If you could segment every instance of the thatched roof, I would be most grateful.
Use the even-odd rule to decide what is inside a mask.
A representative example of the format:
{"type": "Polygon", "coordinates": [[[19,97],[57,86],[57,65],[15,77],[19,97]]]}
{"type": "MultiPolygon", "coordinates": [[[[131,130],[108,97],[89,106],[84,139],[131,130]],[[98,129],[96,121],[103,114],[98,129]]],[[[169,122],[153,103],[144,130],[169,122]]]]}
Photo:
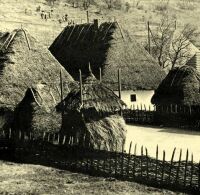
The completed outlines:
{"type": "Polygon", "coordinates": [[[117,22],[113,23],[102,23],[99,27],[95,24],[84,24],[66,27],[55,40],[49,49],[56,58],[76,80],[78,77],[78,71],[80,68],[87,77],[87,71],[88,63],[91,62],[93,72],[96,77],[99,78],[99,69],[101,66],[103,77],[103,81],[114,89],[117,89],[117,69],[122,68],[122,89],[155,89],[164,77],[165,73],[161,69],[157,63],[148,53],[145,49],[138,44],[134,37],[130,37],[129,34],[122,29],[117,22]]]}
{"type": "Polygon", "coordinates": [[[85,78],[83,82],[83,103],[81,106],[81,92],[79,87],[71,91],[63,101],[57,107],[58,110],[63,110],[64,115],[62,125],[62,130],[63,134],[70,136],[78,136],[81,138],[85,134],[89,137],[87,141],[95,147],[99,145],[100,143],[106,145],[105,149],[110,150],[114,150],[116,142],[119,150],[121,150],[123,141],[125,140],[126,135],[126,131],[124,119],[120,115],[119,117],[119,112],[122,107],[125,106],[125,103],[119,99],[117,95],[103,84],[95,78],[95,76],[90,72],[88,77],[85,78]]]}
{"type": "MultiPolygon", "coordinates": [[[[40,133],[45,132],[59,132],[61,128],[62,120],[61,114],[56,112],[55,106],[60,102],[61,98],[59,90],[58,92],[58,87],[49,86],[45,84],[39,84],[34,88],[30,88],[27,90],[25,95],[23,99],[18,105],[15,110],[14,127],[16,129],[24,131],[30,131],[36,134],[40,132],[40,133]]],[[[65,94],[63,95],[68,95],[66,94],[70,91],[65,90],[65,94]]]]}
{"type": "Polygon", "coordinates": [[[81,105],[81,92],[80,87],[77,87],[72,90],[67,96],[64,100],[64,103],[61,102],[60,106],[64,104],[64,108],[66,111],[69,110],[78,110],[78,111],[82,110],[83,112],[92,109],[97,113],[101,112],[104,113],[114,113],[121,110],[125,104],[122,100],[121,101],[118,97],[113,91],[105,86],[105,85],[95,78],[95,77],[90,71],[90,75],[83,81],[83,92],[82,90],[83,96],[83,105],[81,105]]]}
{"type": "Polygon", "coordinates": [[[152,98],[152,103],[155,104],[165,105],[169,104],[186,105],[200,105],[200,90],[199,92],[200,86],[200,76],[196,69],[190,66],[181,66],[183,67],[178,67],[170,71],[166,77],[159,86],[156,90],[154,95],[152,98]]]}
{"type": "Polygon", "coordinates": [[[22,100],[27,89],[33,87],[39,83],[46,83],[51,86],[52,85],[59,85],[60,79],[59,77],[61,69],[63,73],[63,77],[64,85],[70,87],[73,82],[72,78],[67,72],[58,62],[47,49],[43,48],[29,33],[22,29],[18,29],[11,32],[3,33],[0,37],[0,93],[0,108],[6,108],[13,111],[18,103],[22,100]]]}

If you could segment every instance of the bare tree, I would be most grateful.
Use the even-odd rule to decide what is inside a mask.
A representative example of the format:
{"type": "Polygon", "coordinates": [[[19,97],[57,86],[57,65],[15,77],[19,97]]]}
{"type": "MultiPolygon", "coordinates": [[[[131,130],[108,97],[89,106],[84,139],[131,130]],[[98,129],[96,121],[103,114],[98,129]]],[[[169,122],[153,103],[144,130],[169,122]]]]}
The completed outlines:
{"type": "Polygon", "coordinates": [[[165,67],[169,66],[169,62],[168,64],[169,59],[168,55],[170,47],[170,42],[172,38],[173,34],[174,28],[172,21],[167,17],[163,17],[160,24],[157,28],[156,33],[153,34],[151,31],[152,37],[154,44],[155,42],[155,46],[153,49],[153,54],[154,56],[157,60],[159,64],[162,68],[167,68],[165,67]]]}
{"type": "Polygon", "coordinates": [[[177,36],[175,34],[175,36],[171,43],[171,48],[169,53],[169,57],[171,64],[171,68],[173,69],[177,64],[180,65],[184,65],[182,64],[186,62],[185,61],[189,60],[190,56],[190,50],[191,42],[195,37],[199,35],[197,28],[189,24],[186,24],[182,30],[177,36]]]}
{"type": "Polygon", "coordinates": [[[167,17],[163,17],[159,26],[158,27],[156,32],[154,33],[151,32],[153,41],[155,43],[155,47],[153,49],[153,53],[152,53],[157,60],[159,64],[162,68],[167,68],[165,67],[171,66],[171,70],[172,69],[177,65],[182,65],[191,57],[190,54],[190,48],[192,39],[200,34],[197,32],[197,28],[189,24],[185,25],[182,30],[175,30],[176,26],[174,22],[167,17]]]}

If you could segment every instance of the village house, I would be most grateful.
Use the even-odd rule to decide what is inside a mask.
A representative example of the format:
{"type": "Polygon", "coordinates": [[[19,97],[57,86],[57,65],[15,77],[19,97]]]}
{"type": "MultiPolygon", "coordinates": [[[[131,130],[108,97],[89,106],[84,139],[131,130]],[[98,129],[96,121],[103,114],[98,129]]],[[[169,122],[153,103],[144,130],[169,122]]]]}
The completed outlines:
{"type": "Polygon", "coordinates": [[[145,99],[145,104],[150,104],[150,101],[153,94],[153,90],[156,89],[159,84],[165,76],[165,72],[161,69],[155,60],[137,41],[134,37],[129,35],[129,33],[122,28],[118,22],[106,22],[99,24],[97,20],[94,20],[94,23],[89,23],[77,25],[69,26],[66,27],[55,40],[52,44],[49,49],[55,57],[65,68],[72,76],[75,80],[79,80],[79,68],[83,72],[83,77],[87,77],[87,70],[88,64],[90,61],[92,70],[96,78],[100,79],[109,87],[114,90],[118,90],[118,84],[117,79],[118,69],[121,69],[121,78],[122,90],[133,90],[124,97],[122,92],[122,98],[129,105],[133,103],[140,104],[142,99],[145,99]],[[132,93],[132,99],[130,96],[132,93]]]}
{"type": "Polygon", "coordinates": [[[199,119],[200,105],[200,88],[199,59],[199,53],[197,53],[189,60],[185,66],[176,67],[170,71],[166,77],[155,91],[155,93],[152,98],[152,102],[156,107],[156,112],[155,114],[156,122],[162,124],[176,126],[178,125],[183,126],[188,126],[199,127],[200,117],[199,119]]]}
{"type": "MultiPolygon", "coordinates": [[[[0,37],[0,65],[1,69],[0,80],[0,92],[1,90],[0,99],[0,128],[5,130],[11,127],[14,117],[14,110],[22,100],[27,90],[35,87],[39,83],[45,83],[50,86],[59,86],[60,82],[60,77],[59,79],[60,72],[62,69],[63,77],[63,82],[65,87],[66,85],[69,89],[73,85],[74,81],[73,79],[67,72],[58,62],[47,49],[42,47],[28,32],[23,29],[17,29],[11,32],[2,33],[0,37]]],[[[46,101],[45,104],[49,104],[46,101]]]]}

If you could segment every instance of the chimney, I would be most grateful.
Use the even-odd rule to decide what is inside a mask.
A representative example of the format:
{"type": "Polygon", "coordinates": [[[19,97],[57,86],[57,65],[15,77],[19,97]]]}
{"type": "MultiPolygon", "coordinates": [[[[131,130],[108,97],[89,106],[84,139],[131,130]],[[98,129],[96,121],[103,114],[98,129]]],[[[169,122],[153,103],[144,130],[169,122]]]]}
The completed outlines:
{"type": "Polygon", "coordinates": [[[200,73],[200,52],[196,52],[196,54],[186,63],[188,66],[192,66],[193,67],[200,73]]]}

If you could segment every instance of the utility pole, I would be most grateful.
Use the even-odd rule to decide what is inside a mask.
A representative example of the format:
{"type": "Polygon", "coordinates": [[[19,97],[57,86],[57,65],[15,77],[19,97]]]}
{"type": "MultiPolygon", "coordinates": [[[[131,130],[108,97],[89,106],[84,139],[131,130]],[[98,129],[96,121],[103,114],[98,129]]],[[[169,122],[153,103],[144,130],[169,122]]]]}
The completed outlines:
{"type": "Polygon", "coordinates": [[[147,24],[148,28],[148,49],[149,55],[151,52],[151,46],[150,33],[150,24],[148,20],[147,24]]]}

